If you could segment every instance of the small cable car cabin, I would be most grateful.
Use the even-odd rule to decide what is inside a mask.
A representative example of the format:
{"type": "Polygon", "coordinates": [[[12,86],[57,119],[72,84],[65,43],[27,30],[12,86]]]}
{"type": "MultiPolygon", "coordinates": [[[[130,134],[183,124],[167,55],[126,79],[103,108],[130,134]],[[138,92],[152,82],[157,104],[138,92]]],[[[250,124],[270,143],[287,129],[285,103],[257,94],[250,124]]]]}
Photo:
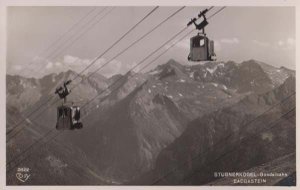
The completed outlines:
{"type": "Polygon", "coordinates": [[[79,129],[83,127],[83,126],[80,120],[80,110],[78,106],[70,106],[62,105],[57,108],[57,120],[56,129],[59,130],[68,130],[79,129]]]}
{"type": "Polygon", "coordinates": [[[202,22],[198,24],[196,23],[197,19],[195,18],[191,19],[191,21],[187,24],[188,26],[192,24],[194,24],[197,30],[202,30],[201,34],[200,32],[195,36],[190,39],[190,52],[188,56],[188,60],[191,61],[197,62],[202,61],[214,61],[216,60],[216,56],[214,50],[214,41],[210,40],[206,35],[205,32],[205,28],[208,24],[205,14],[206,14],[208,10],[206,8],[205,10],[201,12],[198,16],[199,18],[203,16],[203,20],[202,22]]]}
{"type": "Polygon", "coordinates": [[[206,36],[206,35],[198,33],[199,34],[195,36],[190,39],[190,53],[187,60],[196,62],[199,61],[212,61],[216,60],[216,57],[214,51],[214,42],[207,37],[206,36]]]}
{"type": "Polygon", "coordinates": [[[64,82],[64,84],[63,86],[56,89],[55,94],[59,94],[58,95],[62,100],[63,98],[63,103],[62,105],[57,107],[57,118],[56,129],[59,130],[66,130],[81,129],[83,126],[82,122],[80,120],[80,107],[78,106],[72,105],[66,105],[66,100],[71,91],[68,89],[67,85],[71,83],[70,79],[69,81],[64,82]]]}

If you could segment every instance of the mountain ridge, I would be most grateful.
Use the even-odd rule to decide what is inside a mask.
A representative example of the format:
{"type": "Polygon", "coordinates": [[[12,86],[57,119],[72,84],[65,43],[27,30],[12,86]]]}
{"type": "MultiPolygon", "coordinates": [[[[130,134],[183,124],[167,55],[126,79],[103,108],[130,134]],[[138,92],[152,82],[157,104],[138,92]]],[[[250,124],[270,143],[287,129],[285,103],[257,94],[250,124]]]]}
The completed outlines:
{"type": "MultiPolygon", "coordinates": [[[[232,62],[209,62],[197,65],[183,65],[173,59],[145,73],[129,73],[125,75],[115,75],[107,79],[96,75],[90,79],[86,79],[73,91],[68,99],[75,102],[80,101],[86,102],[94,98],[81,112],[86,117],[83,122],[85,127],[81,130],[67,131],[55,140],[60,143],[67,143],[69,149],[74,151],[80,157],[84,158],[90,165],[97,176],[111,181],[115,184],[121,184],[129,182],[150,171],[155,168],[159,160],[169,159],[160,156],[168,146],[176,142],[188,129],[191,122],[234,105],[241,104],[246,100],[246,104],[252,101],[253,108],[247,110],[250,115],[268,106],[267,104],[273,104],[277,97],[271,92],[266,100],[248,97],[262,93],[266,93],[272,89],[279,89],[275,94],[282,96],[293,87],[295,79],[282,77],[277,72],[276,80],[281,82],[274,83],[268,70],[264,68],[257,62],[252,60],[243,62],[239,64],[232,62]],[[290,84],[279,88],[285,80],[290,80],[290,84]],[[113,87],[108,88],[112,83],[113,87]]],[[[61,73],[54,77],[50,75],[44,79],[42,87],[37,90],[41,97],[37,97],[32,105],[27,105],[23,110],[30,112],[35,107],[42,104],[43,100],[50,96],[57,85],[77,74],[71,71],[67,73],[61,73]],[[40,89],[49,89],[44,91],[40,89]]],[[[56,114],[56,105],[51,105],[41,117],[37,118],[34,122],[44,124],[43,128],[27,123],[32,130],[36,130],[43,134],[46,130],[51,129],[55,126],[56,114]]],[[[20,104],[11,104],[22,92],[17,95],[13,93],[22,85],[19,81],[15,84],[8,80],[7,103],[7,109],[20,108],[20,104]]],[[[69,153],[58,149],[57,151],[51,142],[47,151],[39,156],[48,159],[50,152],[52,156],[59,157],[62,162],[68,163],[69,153]]],[[[9,147],[17,146],[22,147],[36,138],[31,131],[26,129],[20,136],[21,141],[17,139],[12,142],[9,147]]],[[[8,153],[13,154],[15,149],[8,148],[8,153]]],[[[16,112],[10,111],[8,118],[16,112]]],[[[45,174],[50,177],[55,174],[51,173],[45,174]]],[[[32,166],[38,160],[33,159],[32,166]]],[[[72,168],[65,168],[67,173],[72,168]]],[[[226,115],[223,111],[220,118],[226,115]]],[[[183,148],[188,141],[182,143],[183,148]]],[[[288,106],[281,108],[286,111],[288,106]]],[[[70,179],[64,180],[67,184],[70,179]]],[[[292,71],[288,76],[293,76],[292,71]]],[[[210,147],[205,142],[203,145],[210,147]]],[[[87,182],[90,178],[83,179],[87,182]]],[[[229,116],[234,113],[228,112],[229,116]]]]}

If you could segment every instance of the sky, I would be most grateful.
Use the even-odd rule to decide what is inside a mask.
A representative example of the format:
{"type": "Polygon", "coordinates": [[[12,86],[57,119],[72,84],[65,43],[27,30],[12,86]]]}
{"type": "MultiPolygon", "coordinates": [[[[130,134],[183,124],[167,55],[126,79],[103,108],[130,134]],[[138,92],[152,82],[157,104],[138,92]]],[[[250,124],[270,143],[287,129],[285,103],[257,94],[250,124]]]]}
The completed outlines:
{"type": "MultiPolygon", "coordinates": [[[[38,78],[51,73],[57,73],[71,69],[77,72],[81,71],[91,63],[97,56],[101,54],[155,7],[22,7],[17,7],[9,7],[7,11],[7,73],[38,78]]],[[[277,67],[284,66],[295,70],[295,7],[227,7],[207,21],[210,22],[206,28],[207,36],[215,42],[215,50],[218,61],[227,61],[231,60],[239,63],[251,59],[261,61],[277,67]]],[[[209,7],[186,7],[156,30],[116,59],[112,58],[142,35],[150,30],[181,7],[160,7],[114,47],[94,63],[85,73],[92,72],[111,59],[112,62],[98,71],[105,76],[109,77],[115,74],[123,74],[133,67],[168,40],[175,34],[186,26],[186,24],[202,10],[209,7]]],[[[154,68],[159,64],[163,64],[170,59],[174,59],[183,64],[192,64],[187,61],[189,50],[189,38],[198,33],[194,32],[181,41],[143,71],[147,71],[154,68]]],[[[222,7],[215,7],[206,14],[210,16],[222,7]]],[[[152,60],[157,54],[145,61],[144,64],[152,60]]],[[[143,68],[143,64],[135,69],[136,72],[143,68]]],[[[161,51],[170,46],[168,43],[161,51]]],[[[192,26],[187,31],[192,30],[192,26]]]]}

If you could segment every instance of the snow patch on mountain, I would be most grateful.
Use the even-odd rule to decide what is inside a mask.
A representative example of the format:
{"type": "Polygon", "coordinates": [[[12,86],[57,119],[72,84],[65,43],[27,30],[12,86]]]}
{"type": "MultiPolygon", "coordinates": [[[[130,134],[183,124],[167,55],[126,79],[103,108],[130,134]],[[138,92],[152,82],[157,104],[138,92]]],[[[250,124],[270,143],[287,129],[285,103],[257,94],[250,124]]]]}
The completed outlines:
{"type": "Polygon", "coordinates": [[[225,67],[225,64],[223,63],[219,63],[218,66],[221,67],[225,67]]]}
{"type": "Polygon", "coordinates": [[[171,95],[167,95],[168,98],[173,99],[173,96],[171,95]]]}
{"type": "Polygon", "coordinates": [[[228,89],[226,85],[222,85],[225,90],[229,90],[228,89]]]}
{"type": "Polygon", "coordinates": [[[194,76],[194,72],[191,72],[189,76],[191,78],[195,77],[194,76]]]}
{"type": "Polygon", "coordinates": [[[161,73],[161,70],[154,70],[148,73],[151,75],[155,75],[161,73]]]}
{"type": "Polygon", "coordinates": [[[213,86],[218,87],[218,84],[216,83],[212,83],[213,86]]]}
{"type": "Polygon", "coordinates": [[[211,73],[209,74],[212,74],[216,71],[217,67],[216,65],[215,67],[211,68],[206,68],[207,71],[211,73]]]}

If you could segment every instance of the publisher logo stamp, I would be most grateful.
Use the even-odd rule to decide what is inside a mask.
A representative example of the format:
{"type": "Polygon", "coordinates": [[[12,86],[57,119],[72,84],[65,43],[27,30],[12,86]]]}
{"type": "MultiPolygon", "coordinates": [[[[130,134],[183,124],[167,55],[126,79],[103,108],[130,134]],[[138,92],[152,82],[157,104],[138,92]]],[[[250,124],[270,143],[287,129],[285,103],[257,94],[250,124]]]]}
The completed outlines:
{"type": "Polygon", "coordinates": [[[30,178],[30,169],[25,167],[21,168],[19,168],[17,169],[16,178],[20,181],[24,183],[25,182],[30,178]]]}

